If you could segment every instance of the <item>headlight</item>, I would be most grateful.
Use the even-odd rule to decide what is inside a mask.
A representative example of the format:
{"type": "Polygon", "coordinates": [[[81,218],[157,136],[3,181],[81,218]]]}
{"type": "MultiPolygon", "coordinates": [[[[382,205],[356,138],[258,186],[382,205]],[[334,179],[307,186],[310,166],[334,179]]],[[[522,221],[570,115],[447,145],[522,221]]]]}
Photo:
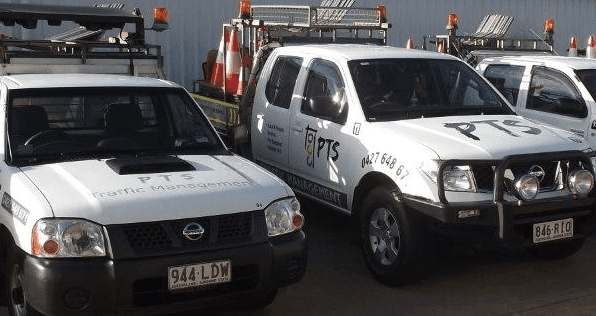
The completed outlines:
{"type": "Polygon", "coordinates": [[[102,226],[96,224],[82,219],[41,219],[34,225],[32,233],[32,254],[39,257],[91,257],[106,256],[105,240],[102,226]]]}
{"type": "Polygon", "coordinates": [[[445,168],[443,173],[444,189],[450,191],[457,191],[476,192],[476,187],[474,177],[470,167],[466,165],[460,166],[448,166],[445,168]]]}
{"type": "Polygon", "coordinates": [[[527,174],[521,177],[515,181],[515,188],[519,198],[527,201],[533,199],[537,196],[539,189],[539,181],[537,177],[533,175],[527,174]]]}
{"type": "Polygon", "coordinates": [[[594,182],[594,178],[591,172],[586,170],[575,170],[570,173],[569,178],[569,186],[571,191],[575,194],[579,195],[584,196],[591,192],[594,182]]]}
{"type": "Polygon", "coordinates": [[[290,199],[285,199],[274,202],[265,209],[265,214],[268,231],[268,236],[275,236],[292,232],[302,227],[304,222],[304,218],[300,211],[300,205],[296,198],[288,198],[290,199]]]}

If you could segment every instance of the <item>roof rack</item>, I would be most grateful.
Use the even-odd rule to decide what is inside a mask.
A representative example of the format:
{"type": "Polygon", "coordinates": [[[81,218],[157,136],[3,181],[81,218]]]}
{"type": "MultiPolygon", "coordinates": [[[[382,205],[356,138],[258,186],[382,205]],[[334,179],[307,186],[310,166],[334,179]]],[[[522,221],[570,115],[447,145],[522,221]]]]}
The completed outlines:
{"type": "MultiPolygon", "coordinates": [[[[92,65],[98,60],[105,60],[109,59],[127,61],[132,73],[137,62],[144,63],[136,60],[152,60],[159,68],[160,76],[165,77],[162,68],[163,58],[160,45],[148,45],[145,41],[145,21],[137,8],[128,12],[123,10],[124,4],[98,4],[94,6],[68,6],[56,5],[0,3],[0,22],[6,26],[20,25],[27,29],[37,29],[39,21],[46,21],[48,26],[60,26],[64,22],[73,22],[79,25],[75,28],[66,32],[43,39],[20,39],[0,34],[0,61],[3,65],[2,74],[34,71],[28,68],[26,64],[45,63],[49,65],[65,63],[87,65],[92,65]],[[115,36],[104,38],[105,33],[110,30],[114,30],[115,36]],[[65,58],[69,60],[58,61],[65,58]],[[48,62],[40,60],[45,58],[48,62]]],[[[96,68],[92,71],[103,71],[96,68]]]]}
{"type": "Polygon", "coordinates": [[[454,55],[472,63],[477,59],[472,55],[477,51],[524,52],[554,54],[553,41],[553,37],[554,29],[545,29],[546,38],[534,37],[506,37],[506,33],[514,20],[513,16],[498,14],[489,14],[485,16],[474,33],[469,35],[457,35],[456,32],[458,25],[459,19],[456,14],[451,13],[448,18],[448,24],[446,28],[449,34],[444,35],[428,36],[429,43],[434,44],[439,51],[454,55]]]}

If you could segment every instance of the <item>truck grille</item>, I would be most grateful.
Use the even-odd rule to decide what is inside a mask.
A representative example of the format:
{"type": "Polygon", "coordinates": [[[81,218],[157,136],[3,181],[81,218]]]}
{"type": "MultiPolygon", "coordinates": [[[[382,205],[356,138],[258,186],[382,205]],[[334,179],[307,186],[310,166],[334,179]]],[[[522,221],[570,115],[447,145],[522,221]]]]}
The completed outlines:
{"type": "Polygon", "coordinates": [[[264,216],[259,212],[246,212],[236,214],[155,222],[118,225],[111,225],[107,227],[115,257],[134,257],[133,254],[165,254],[182,249],[190,248],[198,250],[215,247],[236,242],[247,242],[260,237],[266,237],[266,230],[263,234],[262,229],[256,229],[256,223],[262,221],[264,224],[264,216]],[[183,235],[184,228],[191,223],[198,223],[205,231],[199,240],[191,240],[183,235]]]}

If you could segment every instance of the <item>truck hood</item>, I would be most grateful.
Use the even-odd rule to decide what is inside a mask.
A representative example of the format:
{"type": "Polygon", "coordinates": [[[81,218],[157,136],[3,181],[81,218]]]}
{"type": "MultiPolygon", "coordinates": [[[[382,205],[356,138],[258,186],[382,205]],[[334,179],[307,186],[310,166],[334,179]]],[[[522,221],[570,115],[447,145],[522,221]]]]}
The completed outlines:
{"type": "Polygon", "coordinates": [[[120,174],[104,160],[90,160],[23,167],[22,170],[39,189],[48,202],[55,217],[85,218],[103,225],[167,220],[172,219],[200,217],[263,209],[274,200],[293,195],[291,190],[280,180],[259,167],[240,157],[231,155],[213,156],[193,156],[180,156],[181,162],[190,164],[195,170],[188,171],[150,172],[127,174],[120,174]]]}
{"type": "Polygon", "coordinates": [[[518,116],[506,115],[498,116],[463,116],[427,118],[381,123],[387,126],[379,126],[383,132],[393,131],[396,139],[403,137],[427,147],[435,152],[440,160],[455,159],[501,159],[506,156],[512,155],[574,150],[585,151],[589,149],[589,145],[578,137],[566,132],[545,127],[518,116]]]}

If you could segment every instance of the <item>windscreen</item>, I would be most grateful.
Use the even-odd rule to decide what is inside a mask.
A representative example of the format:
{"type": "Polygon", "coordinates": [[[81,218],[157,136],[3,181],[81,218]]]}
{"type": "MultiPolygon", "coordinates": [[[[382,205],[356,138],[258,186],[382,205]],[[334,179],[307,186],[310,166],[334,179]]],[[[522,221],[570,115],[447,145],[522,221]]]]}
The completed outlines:
{"type": "Polygon", "coordinates": [[[194,101],[182,88],[106,88],[31,89],[11,91],[9,95],[8,118],[8,140],[11,162],[16,165],[22,165],[69,160],[109,157],[128,154],[137,155],[157,153],[163,154],[208,153],[226,150],[208,122],[194,101]]]}
{"type": "Polygon", "coordinates": [[[505,101],[472,69],[460,61],[419,59],[372,59],[370,60],[357,60],[349,62],[349,67],[364,113],[369,121],[387,121],[412,118],[445,116],[489,114],[512,114],[505,101]]]}

